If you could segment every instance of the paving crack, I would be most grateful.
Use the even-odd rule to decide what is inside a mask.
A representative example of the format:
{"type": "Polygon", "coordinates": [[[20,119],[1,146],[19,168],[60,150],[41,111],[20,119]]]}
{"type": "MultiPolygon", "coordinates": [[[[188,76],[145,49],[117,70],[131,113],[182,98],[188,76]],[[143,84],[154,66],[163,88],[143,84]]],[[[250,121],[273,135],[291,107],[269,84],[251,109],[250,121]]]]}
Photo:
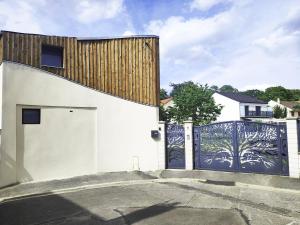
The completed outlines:
{"type": "Polygon", "coordinates": [[[236,208],[232,208],[237,211],[238,211],[240,215],[243,219],[244,221],[247,225],[251,225],[250,220],[247,215],[243,212],[243,210],[236,208]]]}
{"type": "Polygon", "coordinates": [[[112,209],[119,214],[123,220],[125,224],[126,225],[130,225],[132,224],[128,221],[126,217],[121,210],[117,209],[112,209]]]}

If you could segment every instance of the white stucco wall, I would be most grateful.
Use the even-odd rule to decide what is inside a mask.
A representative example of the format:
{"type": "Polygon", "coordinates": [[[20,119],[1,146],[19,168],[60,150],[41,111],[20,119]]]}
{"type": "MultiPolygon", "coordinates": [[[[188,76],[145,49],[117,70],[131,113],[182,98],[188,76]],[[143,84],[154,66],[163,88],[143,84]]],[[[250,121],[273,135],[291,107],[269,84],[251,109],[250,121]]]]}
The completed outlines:
{"type": "MultiPolygon", "coordinates": [[[[157,128],[158,124],[158,107],[148,106],[128,101],[84,87],[51,74],[28,66],[7,62],[3,62],[3,74],[2,135],[1,155],[0,164],[0,186],[8,185],[17,182],[16,168],[20,162],[16,161],[17,151],[17,105],[27,105],[41,107],[48,107],[95,108],[96,120],[96,137],[97,141],[96,146],[97,156],[95,160],[96,168],[96,172],[132,170],[134,166],[144,170],[154,170],[158,168],[157,142],[151,138],[150,131],[157,128]]],[[[63,155],[66,165],[72,163],[70,159],[83,157],[79,154],[72,154],[63,155]]],[[[57,136],[63,135],[64,129],[57,129],[57,136]]],[[[54,167],[49,169],[57,170],[56,174],[60,174],[61,168],[54,167]]],[[[37,169],[41,169],[36,165],[31,165],[30,170],[37,169]]],[[[66,174],[65,177],[74,176],[74,174],[71,170],[71,174],[66,174]]],[[[83,151],[79,145],[75,152],[83,151]]],[[[38,148],[32,155],[39,154],[38,148]]],[[[47,180],[49,177],[42,177],[41,180],[47,180]]],[[[53,139],[54,143],[58,140],[53,139]]],[[[60,157],[59,151],[57,156],[60,157]]]]}
{"type": "Polygon", "coordinates": [[[57,107],[38,107],[41,112],[41,119],[40,124],[22,124],[22,108],[33,108],[25,105],[17,105],[17,134],[16,138],[17,146],[16,158],[17,178],[18,182],[24,182],[34,180],[41,180],[56,179],[93,173],[97,173],[97,163],[95,159],[97,158],[97,112],[96,108],[79,108],[57,107]]]}
{"type": "Polygon", "coordinates": [[[239,102],[233,100],[217,93],[214,93],[213,96],[214,99],[216,104],[219,104],[223,106],[221,113],[218,117],[216,121],[221,122],[221,121],[240,120],[240,111],[239,102]]]}

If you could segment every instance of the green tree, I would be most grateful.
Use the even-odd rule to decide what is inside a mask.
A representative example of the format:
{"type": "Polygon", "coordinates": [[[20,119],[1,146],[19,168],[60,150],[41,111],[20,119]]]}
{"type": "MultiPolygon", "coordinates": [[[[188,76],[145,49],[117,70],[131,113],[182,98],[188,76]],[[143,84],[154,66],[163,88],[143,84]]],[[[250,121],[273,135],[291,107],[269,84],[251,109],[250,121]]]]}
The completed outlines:
{"type": "Polygon", "coordinates": [[[159,120],[162,121],[170,122],[171,118],[169,114],[169,110],[168,109],[164,109],[164,108],[163,106],[159,106],[159,120]]]}
{"type": "Polygon", "coordinates": [[[169,97],[166,90],[162,88],[160,90],[160,100],[161,100],[165,99],[169,97]]]}
{"type": "Polygon", "coordinates": [[[223,92],[238,92],[238,89],[237,89],[230,85],[224,85],[218,89],[220,90],[218,91],[223,92]]]}
{"type": "Polygon", "coordinates": [[[289,90],[281,86],[277,86],[275,87],[270,87],[265,90],[265,100],[268,100],[266,101],[272,100],[276,101],[278,97],[280,100],[284,100],[289,101],[295,100],[294,99],[293,93],[289,90]]]}
{"type": "Polygon", "coordinates": [[[193,85],[195,84],[191,81],[186,81],[186,82],[175,84],[176,83],[172,83],[169,85],[173,88],[172,89],[170,93],[170,96],[173,97],[178,93],[182,90],[181,89],[189,85],[193,85]]]}
{"type": "Polygon", "coordinates": [[[201,86],[203,85],[196,84],[192,82],[185,82],[180,85],[180,89],[176,91],[173,99],[174,101],[174,107],[170,107],[168,110],[170,115],[174,121],[180,123],[191,118],[196,125],[203,124],[207,124],[212,121],[216,120],[217,117],[221,112],[222,107],[220,105],[216,105],[212,96],[213,92],[207,85],[201,86]]]}
{"type": "Polygon", "coordinates": [[[297,101],[299,101],[300,99],[300,89],[292,89],[290,90],[293,96],[293,99],[297,101]]]}
{"type": "Polygon", "coordinates": [[[211,90],[217,92],[215,91],[219,91],[219,87],[216,85],[212,85],[210,88],[211,90]]]}
{"type": "Polygon", "coordinates": [[[242,93],[249,96],[255,97],[262,100],[265,100],[265,92],[257,89],[249,89],[251,90],[247,90],[242,93]]]}
{"type": "Polygon", "coordinates": [[[273,117],[278,119],[281,118],[285,118],[286,116],[286,108],[283,108],[278,105],[275,105],[273,108],[273,117]]]}
{"type": "Polygon", "coordinates": [[[294,110],[299,111],[300,109],[300,104],[296,104],[293,108],[294,110]]]}

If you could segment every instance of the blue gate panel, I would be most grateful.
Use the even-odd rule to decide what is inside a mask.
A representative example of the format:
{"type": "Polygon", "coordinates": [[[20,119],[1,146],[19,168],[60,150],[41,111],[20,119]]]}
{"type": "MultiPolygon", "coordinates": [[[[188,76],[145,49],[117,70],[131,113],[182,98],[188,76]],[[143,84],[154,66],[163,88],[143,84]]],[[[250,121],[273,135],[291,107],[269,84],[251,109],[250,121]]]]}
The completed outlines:
{"type": "Polygon", "coordinates": [[[172,169],[184,169],[185,167],[185,151],[184,132],[184,128],[182,125],[172,124],[167,124],[166,131],[166,140],[167,160],[167,168],[172,169]]]}
{"type": "Polygon", "coordinates": [[[279,142],[279,146],[281,155],[282,169],[281,174],[284,175],[288,176],[289,174],[288,154],[288,150],[287,133],[287,128],[286,123],[284,123],[279,125],[279,131],[280,135],[279,142]]]}
{"type": "Polygon", "coordinates": [[[236,166],[237,156],[234,151],[233,144],[233,133],[234,127],[232,122],[225,122],[223,123],[217,123],[203,126],[199,126],[194,128],[194,134],[197,133],[198,137],[195,141],[194,145],[197,146],[195,156],[197,157],[195,160],[195,168],[200,168],[216,170],[234,171],[236,166]]]}
{"type": "Polygon", "coordinates": [[[280,174],[281,170],[281,158],[279,144],[279,130],[277,125],[267,124],[252,122],[237,122],[237,136],[239,160],[239,165],[240,171],[245,172],[267,173],[270,174],[280,174]]]}
{"type": "Polygon", "coordinates": [[[215,123],[207,125],[194,127],[194,134],[195,168],[202,169],[206,169],[226,171],[252,172],[259,173],[289,175],[288,166],[288,155],[287,142],[286,125],[284,124],[278,125],[254,122],[242,121],[233,121],[227,122],[215,123]]]}
{"type": "Polygon", "coordinates": [[[234,169],[235,164],[232,162],[236,161],[236,157],[233,157],[229,155],[226,153],[219,153],[221,154],[204,155],[200,155],[200,164],[202,169],[206,169],[224,171],[235,171],[235,167],[234,169]]]}

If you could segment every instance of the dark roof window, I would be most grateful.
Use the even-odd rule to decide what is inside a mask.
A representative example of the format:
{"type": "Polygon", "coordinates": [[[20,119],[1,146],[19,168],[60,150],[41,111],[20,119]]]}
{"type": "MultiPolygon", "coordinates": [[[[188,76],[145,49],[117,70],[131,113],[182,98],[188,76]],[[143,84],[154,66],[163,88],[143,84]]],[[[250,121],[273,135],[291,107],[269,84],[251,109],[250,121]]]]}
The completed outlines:
{"type": "Polygon", "coordinates": [[[41,62],[42,66],[54,67],[58,68],[62,68],[63,66],[63,49],[62,47],[47,45],[42,45],[42,49],[41,62]]]}
{"type": "Polygon", "coordinates": [[[216,92],[219,94],[229,98],[233,100],[237,101],[241,103],[250,103],[263,104],[267,104],[267,102],[261,100],[251,96],[246,95],[241,93],[235,92],[234,93],[228,92],[229,93],[225,92],[216,92]]]}

